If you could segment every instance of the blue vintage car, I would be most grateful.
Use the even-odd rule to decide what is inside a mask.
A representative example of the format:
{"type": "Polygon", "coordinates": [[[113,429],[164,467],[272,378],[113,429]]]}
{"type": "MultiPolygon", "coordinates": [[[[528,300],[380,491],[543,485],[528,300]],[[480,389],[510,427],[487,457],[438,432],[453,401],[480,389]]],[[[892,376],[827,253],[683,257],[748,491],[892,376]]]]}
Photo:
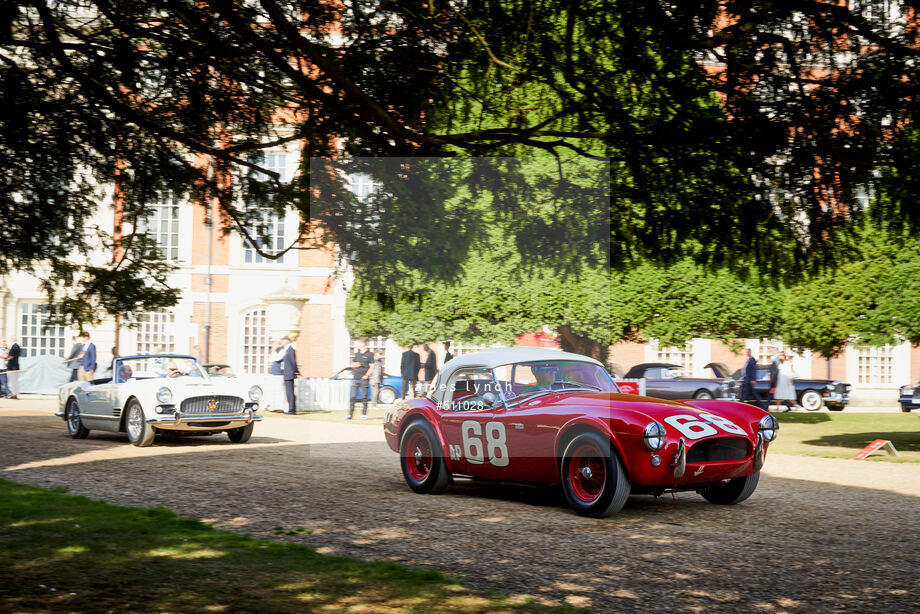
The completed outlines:
{"type": "Polygon", "coordinates": [[[899,401],[903,412],[909,412],[913,409],[920,408],[920,380],[916,384],[901,386],[899,390],[899,401]]]}
{"type": "MultiPolygon", "coordinates": [[[[383,404],[391,404],[400,396],[402,388],[402,378],[399,376],[384,374],[384,380],[379,389],[377,402],[383,404]]],[[[333,380],[345,380],[349,381],[353,380],[352,367],[346,367],[329,378],[333,380]]],[[[363,399],[363,391],[359,391],[359,395],[358,400],[363,399]]]]}

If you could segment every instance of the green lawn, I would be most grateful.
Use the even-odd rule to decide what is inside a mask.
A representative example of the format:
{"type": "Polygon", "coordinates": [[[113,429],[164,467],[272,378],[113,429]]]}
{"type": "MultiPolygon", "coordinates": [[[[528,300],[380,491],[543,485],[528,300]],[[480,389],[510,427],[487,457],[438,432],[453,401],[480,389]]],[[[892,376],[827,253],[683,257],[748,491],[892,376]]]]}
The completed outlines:
{"type": "MultiPolygon", "coordinates": [[[[471,591],[435,570],[413,569],[391,562],[371,562],[319,554],[301,545],[254,539],[218,530],[195,520],[182,518],[163,508],[128,508],[0,480],[0,611],[9,612],[302,612],[436,612],[459,613],[515,612],[575,612],[573,608],[548,608],[527,600],[471,591]]],[[[295,534],[309,532],[309,527],[279,527],[275,533],[295,534]]]]}
{"type": "Polygon", "coordinates": [[[920,462],[920,416],[914,413],[829,413],[825,412],[805,413],[774,413],[780,423],[779,437],[770,445],[770,451],[779,453],[842,458],[849,458],[875,439],[890,439],[901,456],[895,458],[883,450],[868,458],[872,461],[920,462]]]}

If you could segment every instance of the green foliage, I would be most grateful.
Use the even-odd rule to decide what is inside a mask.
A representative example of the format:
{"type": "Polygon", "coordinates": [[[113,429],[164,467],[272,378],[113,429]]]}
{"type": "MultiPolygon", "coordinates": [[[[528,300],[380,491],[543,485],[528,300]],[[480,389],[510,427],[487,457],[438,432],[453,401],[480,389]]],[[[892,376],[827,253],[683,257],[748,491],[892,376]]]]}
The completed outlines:
{"type": "MultiPolygon", "coordinates": [[[[257,210],[293,207],[302,213],[301,234],[282,250],[258,250],[271,259],[300,246],[314,219],[368,277],[397,285],[409,270],[441,282],[457,280],[467,252],[475,250],[477,222],[441,205],[464,194],[428,181],[422,199],[401,198],[369,213],[340,188],[325,191],[329,198],[311,203],[311,191],[325,181],[312,175],[309,159],[344,152],[342,157],[549,157],[564,153],[610,160],[603,192],[611,198],[601,224],[589,211],[559,207],[556,218],[528,215],[527,189],[508,163],[505,186],[493,179],[477,187],[493,193],[496,216],[515,227],[521,253],[543,238],[535,252],[571,257],[568,229],[597,237],[617,269],[646,261],[673,266],[685,259],[746,273],[751,266],[783,278],[845,260],[851,221],[839,211],[857,211],[855,197],[877,167],[890,169],[883,219],[906,211],[909,224],[916,224],[913,120],[918,91],[912,30],[837,3],[599,0],[589,2],[358,0],[341,5],[323,0],[188,3],[154,0],[127,4],[110,0],[5,1],[0,12],[0,163],[6,171],[0,181],[0,271],[49,269],[54,287],[67,286],[73,277],[98,273],[83,267],[98,235],[86,226],[122,164],[127,220],[137,219],[164,190],[219,204],[221,225],[255,239],[267,229],[255,223],[257,210]],[[264,165],[264,152],[293,141],[302,145],[301,174],[288,184],[264,165]],[[456,238],[456,253],[439,248],[456,238]]],[[[145,270],[125,268],[138,281],[135,302],[152,308],[175,299],[160,287],[143,285],[145,270]]],[[[106,283],[87,286],[79,317],[116,306],[94,291],[106,283]]],[[[595,186],[562,186],[559,203],[578,203],[578,193],[595,186]]],[[[374,291],[397,291],[383,282],[374,291]]]]}

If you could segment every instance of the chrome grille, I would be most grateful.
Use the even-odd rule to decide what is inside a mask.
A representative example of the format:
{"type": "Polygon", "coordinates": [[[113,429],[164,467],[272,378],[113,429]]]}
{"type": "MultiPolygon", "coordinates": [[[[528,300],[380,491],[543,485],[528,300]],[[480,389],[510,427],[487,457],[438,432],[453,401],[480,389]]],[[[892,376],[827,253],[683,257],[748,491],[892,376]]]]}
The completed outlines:
{"type": "Polygon", "coordinates": [[[748,439],[737,437],[721,437],[701,441],[694,444],[687,451],[686,463],[700,463],[716,461],[742,460],[747,457],[751,449],[748,439]]]}
{"type": "Polygon", "coordinates": [[[207,396],[193,397],[183,400],[180,406],[180,411],[184,413],[197,414],[217,414],[238,413],[242,411],[244,404],[243,400],[238,397],[226,395],[213,395],[207,396]],[[210,409],[208,404],[212,404],[215,400],[217,403],[217,409],[210,409]]]}

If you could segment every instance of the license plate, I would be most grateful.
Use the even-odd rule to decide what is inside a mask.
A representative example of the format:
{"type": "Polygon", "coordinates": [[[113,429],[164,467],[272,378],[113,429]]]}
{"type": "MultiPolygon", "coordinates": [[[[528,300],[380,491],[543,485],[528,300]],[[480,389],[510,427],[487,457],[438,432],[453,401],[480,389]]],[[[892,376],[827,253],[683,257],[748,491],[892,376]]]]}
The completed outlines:
{"type": "Polygon", "coordinates": [[[912,402],[915,404],[920,404],[920,395],[915,394],[912,399],[912,402]]]}

